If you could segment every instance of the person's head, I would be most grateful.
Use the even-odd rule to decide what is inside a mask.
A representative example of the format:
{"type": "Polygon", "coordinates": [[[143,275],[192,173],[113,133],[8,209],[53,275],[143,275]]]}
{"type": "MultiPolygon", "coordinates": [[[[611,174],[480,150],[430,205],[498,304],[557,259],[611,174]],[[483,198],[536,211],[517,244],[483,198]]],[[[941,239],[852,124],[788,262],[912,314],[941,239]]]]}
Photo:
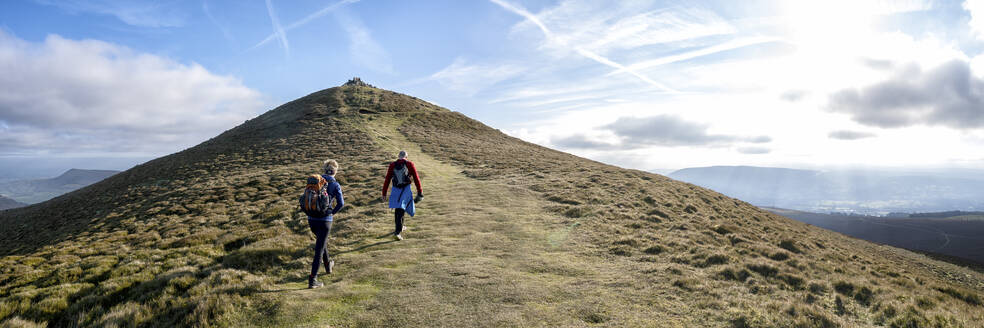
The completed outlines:
{"type": "Polygon", "coordinates": [[[333,176],[337,173],[339,165],[338,165],[337,161],[336,161],[332,159],[328,159],[324,161],[323,165],[323,169],[326,175],[333,176]]]}
{"type": "Polygon", "coordinates": [[[401,150],[398,154],[398,159],[406,159],[407,157],[407,152],[405,150],[401,150]]]}

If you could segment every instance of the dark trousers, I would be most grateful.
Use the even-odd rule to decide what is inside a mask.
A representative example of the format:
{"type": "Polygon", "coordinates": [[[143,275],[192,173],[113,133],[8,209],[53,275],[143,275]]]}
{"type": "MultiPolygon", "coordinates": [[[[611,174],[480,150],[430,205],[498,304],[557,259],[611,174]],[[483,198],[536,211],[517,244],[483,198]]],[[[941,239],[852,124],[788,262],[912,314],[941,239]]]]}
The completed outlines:
{"type": "Polygon", "coordinates": [[[332,221],[324,221],[308,220],[311,231],[316,235],[316,242],[314,248],[314,255],[311,272],[311,277],[316,277],[322,262],[327,266],[330,260],[330,257],[326,245],[327,240],[329,236],[332,224],[332,221]]]}
{"type": "Polygon", "coordinates": [[[403,228],[403,220],[405,212],[405,210],[400,208],[396,208],[398,209],[395,209],[395,230],[394,234],[399,234],[402,232],[403,228]]]}

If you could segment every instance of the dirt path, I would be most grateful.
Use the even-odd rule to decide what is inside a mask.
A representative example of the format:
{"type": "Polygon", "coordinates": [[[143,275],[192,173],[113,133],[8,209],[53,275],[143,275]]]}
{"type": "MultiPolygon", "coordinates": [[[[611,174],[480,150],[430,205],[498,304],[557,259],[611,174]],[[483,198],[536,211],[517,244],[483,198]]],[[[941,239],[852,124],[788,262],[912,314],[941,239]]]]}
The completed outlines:
{"type": "MultiPolygon", "coordinates": [[[[313,308],[294,311],[295,318],[279,318],[276,325],[323,327],[378,326],[445,327],[468,326],[493,327],[524,326],[580,326],[608,321],[618,303],[618,288],[605,287],[605,283],[619,280],[616,271],[571,251],[566,237],[572,227],[544,210],[544,201],[527,189],[467,178],[460,169],[432,159],[396,131],[397,119],[378,120],[369,129],[383,147],[394,154],[404,148],[422,173],[425,198],[418,206],[416,217],[407,219],[403,241],[394,241],[387,233],[394,229],[391,211],[369,224],[375,235],[350,245],[338,246],[336,254],[336,273],[327,278],[325,288],[312,290],[290,284],[281,287],[288,290],[281,303],[313,308]]],[[[659,317],[654,313],[660,306],[639,307],[626,304],[619,312],[618,317],[640,326],[659,317]]]]}

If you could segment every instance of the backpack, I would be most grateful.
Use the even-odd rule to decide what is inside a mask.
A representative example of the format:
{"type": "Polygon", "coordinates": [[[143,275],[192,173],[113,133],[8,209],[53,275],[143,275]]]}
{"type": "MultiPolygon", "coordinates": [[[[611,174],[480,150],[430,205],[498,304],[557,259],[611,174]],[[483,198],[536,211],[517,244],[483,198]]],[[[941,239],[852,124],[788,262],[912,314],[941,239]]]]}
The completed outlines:
{"type": "Polygon", "coordinates": [[[327,181],[321,176],[316,174],[307,177],[307,185],[299,200],[301,209],[310,217],[315,218],[320,218],[327,217],[330,213],[332,209],[331,205],[333,200],[327,191],[327,181]]]}
{"type": "Polygon", "coordinates": [[[394,166],[392,183],[395,187],[402,188],[407,186],[411,183],[408,166],[406,165],[406,161],[397,161],[394,166]]]}

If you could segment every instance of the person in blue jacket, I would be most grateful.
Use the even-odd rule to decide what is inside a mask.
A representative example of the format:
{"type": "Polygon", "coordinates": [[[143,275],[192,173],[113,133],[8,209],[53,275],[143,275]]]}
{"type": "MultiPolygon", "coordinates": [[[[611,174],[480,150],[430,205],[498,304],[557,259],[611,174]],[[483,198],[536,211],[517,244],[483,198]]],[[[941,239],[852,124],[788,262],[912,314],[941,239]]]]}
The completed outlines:
{"type": "Polygon", "coordinates": [[[316,238],[314,250],[314,255],[311,272],[309,279],[309,288],[315,288],[322,287],[324,284],[316,279],[321,264],[323,263],[327,274],[333,273],[334,262],[330,257],[326,245],[327,240],[329,236],[333,221],[333,215],[337,213],[344,205],[344,201],[342,191],[339,184],[334,177],[338,170],[339,165],[337,161],[329,159],[324,162],[323,167],[324,173],[322,176],[326,183],[325,189],[330,199],[334,199],[334,205],[327,216],[319,218],[308,216],[308,221],[311,231],[315,234],[316,238]]]}

